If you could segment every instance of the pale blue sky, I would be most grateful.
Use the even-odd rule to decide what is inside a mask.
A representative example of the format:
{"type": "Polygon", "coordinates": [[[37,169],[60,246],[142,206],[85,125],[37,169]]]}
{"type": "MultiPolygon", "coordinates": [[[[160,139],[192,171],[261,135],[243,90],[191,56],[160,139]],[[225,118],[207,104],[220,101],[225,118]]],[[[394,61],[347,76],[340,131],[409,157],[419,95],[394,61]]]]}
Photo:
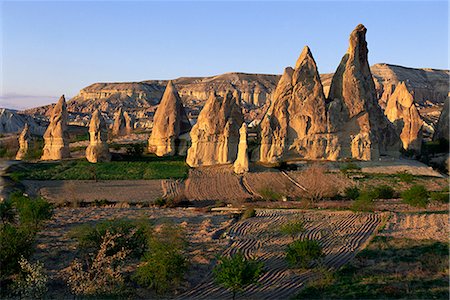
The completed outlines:
{"type": "Polygon", "coordinates": [[[123,1],[23,2],[3,1],[1,8],[2,53],[1,90],[0,106],[30,107],[52,102],[62,93],[72,97],[82,88],[94,82],[115,81],[138,81],[150,79],[169,79],[184,76],[208,76],[232,71],[280,74],[286,66],[293,66],[303,46],[309,44],[321,73],[334,72],[347,47],[348,35],[358,23],[362,23],[368,28],[369,64],[384,62],[413,67],[448,68],[448,1],[347,1],[233,2],[206,1],[200,2],[162,2],[150,1],[128,2],[123,1]]]}

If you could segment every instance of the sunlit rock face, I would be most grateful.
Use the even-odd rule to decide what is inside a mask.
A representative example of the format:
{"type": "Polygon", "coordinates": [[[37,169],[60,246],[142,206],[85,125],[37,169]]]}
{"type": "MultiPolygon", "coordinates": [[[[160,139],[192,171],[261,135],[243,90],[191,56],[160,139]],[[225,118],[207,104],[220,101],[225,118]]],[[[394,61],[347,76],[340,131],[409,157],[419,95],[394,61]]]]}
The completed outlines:
{"type": "Polygon", "coordinates": [[[102,162],[107,162],[111,160],[111,156],[107,142],[108,138],[108,131],[106,123],[104,119],[98,110],[95,110],[92,115],[89,127],[90,143],[86,149],[86,158],[89,162],[93,163],[102,162]]]}
{"type": "Polygon", "coordinates": [[[336,159],[339,151],[336,139],[333,135],[328,134],[326,108],[326,101],[316,64],[309,48],[305,47],[297,61],[295,68],[286,68],[275,90],[272,104],[260,124],[261,132],[261,146],[256,150],[255,159],[265,163],[275,163],[286,160],[298,158],[313,159],[336,159]]]}
{"type": "Polygon", "coordinates": [[[50,118],[50,123],[47,129],[44,134],[44,145],[43,154],[41,158],[43,160],[58,160],[70,157],[69,142],[69,137],[67,127],[68,115],[64,95],[62,95],[55,107],[53,109],[52,114],[50,118]]]}
{"type": "Polygon", "coordinates": [[[186,155],[187,148],[186,141],[184,134],[190,131],[191,125],[189,121],[180,97],[172,81],[169,81],[160,103],[154,117],[154,122],[151,137],[150,135],[148,148],[149,152],[154,153],[159,156],[169,156],[177,154],[182,155],[186,155]]]}
{"type": "Polygon", "coordinates": [[[194,167],[231,163],[236,160],[239,140],[239,130],[244,120],[240,105],[237,98],[233,97],[232,92],[227,92],[224,97],[219,96],[214,93],[211,94],[199,115],[197,123],[193,127],[190,134],[191,138],[191,146],[188,150],[187,159],[186,161],[189,166],[194,167]]]}
{"type": "Polygon", "coordinates": [[[403,82],[398,85],[393,93],[389,98],[385,111],[385,114],[390,121],[394,124],[400,136],[404,150],[412,150],[419,153],[421,149],[422,137],[422,126],[423,122],[415,105],[414,104],[414,97],[403,82]]]}
{"type": "Polygon", "coordinates": [[[374,83],[368,62],[368,51],[366,39],[366,28],[360,24],[354,30],[350,36],[348,49],[334,75],[330,86],[329,97],[330,103],[328,107],[328,128],[330,132],[335,133],[338,137],[340,147],[339,158],[351,158],[363,160],[372,160],[377,159],[382,155],[398,156],[400,147],[399,138],[393,126],[387,119],[378,103],[374,83]]]}
{"type": "Polygon", "coordinates": [[[25,124],[24,128],[19,136],[19,149],[16,155],[16,160],[23,160],[27,156],[31,137],[29,125],[25,124]]]}
{"type": "Polygon", "coordinates": [[[247,150],[248,149],[247,142],[247,126],[244,121],[241,127],[239,132],[240,134],[240,138],[238,148],[238,152],[236,161],[235,161],[233,166],[234,170],[234,172],[238,174],[242,174],[249,171],[249,160],[247,150]]]}
{"type": "Polygon", "coordinates": [[[441,112],[435,131],[433,138],[434,141],[441,140],[439,139],[444,139],[448,141],[450,137],[449,136],[449,104],[450,100],[448,97],[441,112]]]}
{"type": "Polygon", "coordinates": [[[112,130],[112,134],[115,136],[122,136],[127,135],[132,133],[134,126],[134,121],[132,116],[130,115],[120,107],[117,112],[115,116],[112,130]]]}

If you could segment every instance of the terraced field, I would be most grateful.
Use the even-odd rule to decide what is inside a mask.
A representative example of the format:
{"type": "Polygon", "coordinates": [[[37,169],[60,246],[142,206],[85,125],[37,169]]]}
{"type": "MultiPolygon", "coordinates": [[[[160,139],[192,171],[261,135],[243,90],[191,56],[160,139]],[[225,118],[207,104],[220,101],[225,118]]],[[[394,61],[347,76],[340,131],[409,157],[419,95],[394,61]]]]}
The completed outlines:
{"type": "MultiPolygon", "coordinates": [[[[305,221],[306,231],[299,238],[305,237],[318,240],[323,247],[325,255],[323,262],[328,268],[338,268],[348,262],[364,244],[376,229],[381,221],[381,215],[373,213],[333,212],[319,212],[315,211],[303,212],[291,210],[260,210],[255,217],[234,224],[229,231],[229,245],[223,254],[227,255],[240,251],[247,257],[255,257],[263,261],[265,266],[265,272],[257,285],[251,285],[239,297],[250,299],[285,299],[296,294],[307,282],[317,276],[313,269],[301,272],[290,269],[284,259],[285,249],[292,239],[279,233],[279,227],[283,224],[300,217],[305,221]]],[[[209,274],[206,281],[182,295],[180,299],[219,299],[230,298],[230,292],[213,283],[212,274],[209,274]]]]}

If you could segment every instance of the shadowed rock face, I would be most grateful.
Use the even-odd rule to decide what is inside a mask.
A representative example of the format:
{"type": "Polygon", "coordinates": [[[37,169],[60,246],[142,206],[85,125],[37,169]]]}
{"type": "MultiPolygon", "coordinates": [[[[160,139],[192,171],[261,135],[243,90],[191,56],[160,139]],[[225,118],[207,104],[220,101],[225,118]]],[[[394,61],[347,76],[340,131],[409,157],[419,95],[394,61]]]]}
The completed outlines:
{"type": "Polygon", "coordinates": [[[211,94],[200,114],[197,122],[193,127],[190,134],[192,144],[188,151],[186,163],[192,167],[231,163],[236,160],[239,140],[239,129],[244,120],[240,105],[230,91],[223,97],[218,96],[214,93],[211,94]]]}
{"type": "Polygon", "coordinates": [[[134,126],[132,117],[125,111],[123,111],[122,107],[120,107],[115,116],[112,131],[113,135],[117,136],[121,136],[130,134],[132,131],[134,126]]]}
{"type": "Polygon", "coordinates": [[[171,81],[169,82],[154,117],[154,123],[151,135],[149,139],[149,145],[148,150],[159,156],[168,156],[177,154],[182,155],[186,155],[186,148],[182,146],[185,144],[180,142],[180,135],[190,131],[191,125],[186,114],[184,107],[176,89],[171,81]]]}
{"type": "Polygon", "coordinates": [[[261,145],[257,150],[255,159],[265,163],[273,163],[292,158],[318,159],[319,158],[336,159],[337,153],[335,144],[336,138],[328,134],[326,110],[326,101],[317,67],[309,48],[305,46],[296,64],[295,69],[287,67],[278,84],[274,94],[274,101],[261,123],[261,145]]]}
{"type": "Polygon", "coordinates": [[[29,145],[29,141],[31,137],[30,132],[29,125],[26,123],[24,127],[24,128],[19,136],[19,149],[16,155],[16,160],[21,160],[25,158],[28,152],[29,145]]]}
{"type": "Polygon", "coordinates": [[[450,99],[448,97],[446,101],[440,115],[433,138],[434,141],[441,139],[449,140],[449,103],[450,99]]]}
{"type": "Polygon", "coordinates": [[[234,172],[238,174],[241,174],[249,171],[249,160],[247,150],[247,126],[244,121],[240,129],[240,138],[239,142],[237,158],[235,162],[234,163],[234,172]]]}
{"type": "Polygon", "coordinates": [[[393,126],[384,115],[377,101],[375,88],[368,62],[368,52],[366,38],[366,28],[360,23],[350,35],[349,47],[333,77],[329,94],[330,103],[328,107],[328,128],[330,132],[336,133],[339,138],[340,149],[339,158],[353,158],[363,160],[371,160],[378,159],[380,155],[398,156],[400,147],[398,137],[393,126]]]}
{"type": "Polygon", "coordinates": [[[413,96],[407,88],[405,83],[401,82],[396,88],[394,92],[389,99],[385,110],[385,114],[387,117],[395,126],[402,142],[403,149],[408,150],[413,150],[419,153],[421,148],[422,138],[422,126],[423,122],[415,105],[413,96]]]}
{"type": "Polygon", "coordinates": [[[55,107],[53,109],[52,114],[50,118],[50,123],[47,129],[44,134],[44,145],[43,154],[41,158],[43,160],[57,160],[70,157],[69,142],[69,138],[67,128],[67,123],[68,115],[64,95],[62,95],[55,107]]]}
{"type": "Polygon", "coordinates": [[[86,150],[86,157],[88,161],[93,163],[102,162],[107,162],[111,160],[111,154],[110,154],[107,142],[108,138],[108,132],[106,123],[104,119],[98,110],[95,110],[92,116],[89,127],[90,143],[86,150]]]}

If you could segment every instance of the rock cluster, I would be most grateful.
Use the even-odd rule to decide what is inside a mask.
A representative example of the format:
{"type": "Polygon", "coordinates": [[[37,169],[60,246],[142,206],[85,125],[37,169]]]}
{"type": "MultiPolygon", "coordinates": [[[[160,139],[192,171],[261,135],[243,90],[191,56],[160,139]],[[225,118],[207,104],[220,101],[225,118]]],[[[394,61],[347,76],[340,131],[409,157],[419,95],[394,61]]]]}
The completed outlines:
{"type": "Polygon", "coordinates": [[[368,63],[368,51],[366,39],[366,29],[361,23],[351,32],[348,51],[343,57],[332,79],[329,93],[328,120],[328,131],[334,133],[338,136],[339,158],[352,158],[362,160],[376,160],[382,155],[398,156],[400,147],[398,137],[393,126],[387,119],[377,101],[375,86],[368,63]]]}
{"type": "Polygon", "coordinates": [[[108,131],[106,123],[104,119],[98,110],[95,110],[92,115],[89,127],[90,142],[86,150],[86,158],[89,162],[93,163],[102,162],[107,162],[111,160],[111,156],[107,142],[108,138],[108,131]]]}
{"type": "Polygon", "coordinates": [[[438,122],[436,126],[435,132],[433,136],[433,140],[436,141],[440,139],[444,139],[448,141],[450,139],[449,134],[449,106],[450,98],[447,98],[447,99],[441,112],[438,122]]]}
{"type": "Polygon", "coordinates": [[[423,122],[415,105],[414,104],[414,98],[403,81],[398,85],[393,93],[389,98],[385,111],[387,117],[395,126],[399,135],[403,145],[403,149],[408,150],[412,150],[418,153],[420,152],[422,140],[422,126],[423,122]]]}
{"type": "Polygon", "coordinates": [[[70,157],[69,142],[68,128],[67,127],[68,115],[64,95],[62,95],[57,103],[53,109],[52,114],[50,118],[50,123],[47,129],[44,134],[44,145],[43,154],[41,158],[43,160],[58,160],[70,157]]]}
{"type": "Polygon", "coordinates": [[[336,138],[329,134],[327,128],[326,101],[316,64],[309,48],[305,47],[297,61],[295,69],[290,67],[286,68],[276,88],[272,103],[261,123],[261,145],[257,150],[254,159],[266,163],[274,163],[292,158],[301,157],[308,159],[337,159],[336,138]]]}
{"type": "Polygon", "coordinates": [[[243,116],[239,102],[229,90],[224,97],[219,96],[212,92],[199,115],[197,123],[193,127],[190,133],[192,146],[188,149],[186,163],[192,167],[205,166],[219,164],[231,163],[236,160],[239,140],[239,130],[243,121],[243,116]]]}
{"type": "Polygon", "coordinates": [[[180,97],[172,81],[169,81],[161,101],[155,114],[152,132],[148,142],[149,143],[148,150],[153,153],[159,156],[186,155],[187,146],[187,142],[184,134],[190,131],[191,125],[189,121],[180,97]]]}
{"type": "Polygon", "coordinates": [[[239,141],[237,158],[233,165],[234,171],[235,173],[240,174],[244,173],[249,171],[249,160],[247,150],[248,149],[247,142],[247,126],[245,122],[244,122],[241,127],[239,133],[240,133],[240,137],[239,141]]]}
{"type": "Polygon", "coordinates": [[[27,156],[29,147],[30,140],[31,138],[30,131],[28,123],[26,123],[20,135],[19,136],[19,149],[16,155],[16,160],[22,160],[27,156]]]}
{"type": "Polygon", "coordinates": [[[129,115],[127,111],[125,111],[120,107],[117,112],[115,116],[112,130],[112,134],[116,136],[121,136],[130,134],[133,130],[134,126],[134,122],[132,116],[129,115]]]}

